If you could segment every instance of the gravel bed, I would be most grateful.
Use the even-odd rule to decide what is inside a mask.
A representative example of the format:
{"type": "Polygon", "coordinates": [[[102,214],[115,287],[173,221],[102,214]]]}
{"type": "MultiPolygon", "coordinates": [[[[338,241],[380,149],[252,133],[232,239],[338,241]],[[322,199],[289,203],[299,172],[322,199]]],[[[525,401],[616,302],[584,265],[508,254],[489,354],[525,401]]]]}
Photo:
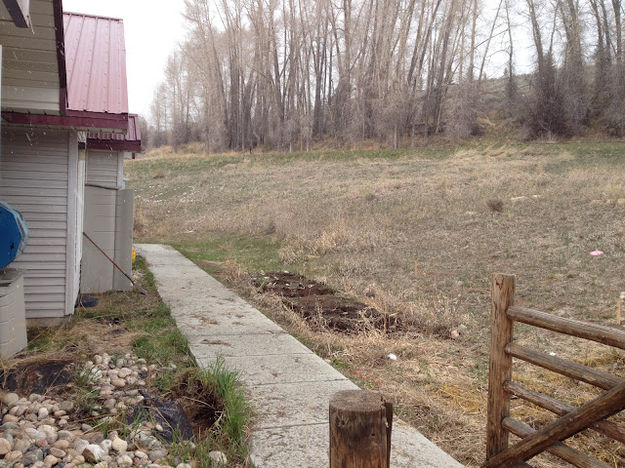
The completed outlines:
{"type": "MultiPolygon", "coordinates": [[[[1,393],[0,458],[0,467],[51,467],[68,468],[94,466],[98,468],[107,467],[127,467],[134,466],[154,468],[159,467],[192,468],[192,465],[175,460],[173,465],[168,463],[168,443],[161,437],[165,430],[161,424],[145,421],[130,425],[123,435],[115,431],[104,432],[103,427],[117,419],[123,414],[129,414],[145,400],[146,377],[162,371],[175,369],[174,365],[162,368],[152,365],[148,366],[145,360],[130,354],[115,359],[103,352],[85,363],[79,371],[79,380],[91,390],[96,398],[88,418],[83,414],[79,414],[76,402],[34,393],[29,395],[19,395],[15,393],[1,393]]],[[[223,453],[216,451],[210,453],[215,466],[226,465],[227,461],[223,453]]],[[[192,441],[188,441],[191,450],[195,448],[192,441]]]]}

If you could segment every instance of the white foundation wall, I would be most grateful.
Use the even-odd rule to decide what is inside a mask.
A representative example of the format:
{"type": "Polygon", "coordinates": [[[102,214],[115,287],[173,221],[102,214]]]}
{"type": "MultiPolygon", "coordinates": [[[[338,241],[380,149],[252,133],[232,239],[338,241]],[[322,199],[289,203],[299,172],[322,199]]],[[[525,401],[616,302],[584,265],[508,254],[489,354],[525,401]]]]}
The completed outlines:
{"type": "MultiPolygon", "coordinates": [[[[85,194],[84,219],[84,230],[105,253],[127,272],[132,272],[132,235],[134,204],[134,193],[129,190],[120,190],[123,185],[123,153],[88,150],[85,194]]],[[[88,239],[83,244],[83,255],[81,269],[80,289],[82,294],[93,294],[116,290],[130,290],[132,285],[88,239]]]]}
{"type": "MultiPolygon", "coordinates": [[[[115,227],[117,191],[103,188],[86,186],[85,194],[84,230],[95,243],[112,259],[115,255],[115,227]]],[[[83,248],[83,255],[81,269],[80,289],[82,293],[102,293],[113,289],[113,265],[106,258],[89,240],[85,240],[83,248]]]]}
{"type": "Polygon", "coordinates": [[[24,217],[30,232],[30,238],[23,254],[10,267],[24,271],[24,288],[26,304],[26,316],[27,320],[46,319],[61,319],[73,313],[77,290],[77,255],[76,242],[81,242],[77,235],[78,210],[82,210],[81,201],[76,197],[79,174],[77,133],[70,131],[44,130],[21,127],[10,127],[5,125],[2,129],[2,145],[0,151],[0,198],[19,210],[24,217]]]}

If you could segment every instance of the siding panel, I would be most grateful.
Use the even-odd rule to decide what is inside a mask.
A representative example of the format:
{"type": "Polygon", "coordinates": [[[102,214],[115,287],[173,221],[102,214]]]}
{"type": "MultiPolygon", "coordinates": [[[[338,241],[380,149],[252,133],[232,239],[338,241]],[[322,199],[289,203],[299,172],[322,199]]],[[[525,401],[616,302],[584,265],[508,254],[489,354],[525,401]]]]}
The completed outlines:
{"type": "Polygon", "coordinates": [[[24,253],[12,266],[25,271],[26,318],[45,318],[62,317],[71,312],[66,310],[66,274],[67,262],[66,258],[68,202],[68,152],[70,133],[66,131],[35,131],[31,129],[5,127],[2,130],[2,152],[0,156],[0,199],[4,200],[22,212],[30,231],[30,238],[24,253]]]}
{"type": "Polygon", "coordinates": [[[119,177],[119,157],[117,152],[89,151],[87,161],[87,185],[94,185],[116,189],[121,188],[119,177]]]}

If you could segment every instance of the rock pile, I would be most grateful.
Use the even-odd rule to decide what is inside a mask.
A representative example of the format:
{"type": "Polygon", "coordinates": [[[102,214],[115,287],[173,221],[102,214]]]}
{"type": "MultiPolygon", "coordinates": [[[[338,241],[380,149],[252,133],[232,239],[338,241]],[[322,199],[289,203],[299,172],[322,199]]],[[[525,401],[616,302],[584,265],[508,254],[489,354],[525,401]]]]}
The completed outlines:
{"type": "Polygon", "coordinates": [[[159,435],[164,430],[162,426],[149,421],[137,422],[126,427],[123,434],[116,431],[108,431],[115,419],[141,403],[144,399],[141,390],[149,373],[161,371],[155,365],[147,366],[146,361],[129,354],[116,359],[104,353],[88,361],[79,373],[79,382],[93,398],[87,408],[79,406],[75,401],[59,399],[33,393],[22,397],[15,393],[5,393],[1,396],[0,455],[0,467],[69,468],[88,466],[103,467],[161,467],[192,468],[182,460],[169,457],[167,445],[159,435]],[[88,420],[92,425],[83,422],[88,420]]]}

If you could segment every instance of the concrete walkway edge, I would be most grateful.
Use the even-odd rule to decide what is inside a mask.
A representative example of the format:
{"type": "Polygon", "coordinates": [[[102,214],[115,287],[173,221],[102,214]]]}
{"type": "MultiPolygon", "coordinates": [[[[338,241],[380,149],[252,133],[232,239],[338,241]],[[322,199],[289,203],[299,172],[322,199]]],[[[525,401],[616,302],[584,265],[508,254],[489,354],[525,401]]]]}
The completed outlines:
{"type": "MultiPolygon", "coordinates": [[[[188,338],[191,350],[200,366],[209,366],[221,355],[229,368],[239,371],[257,415],[251,438],[251,461],[259,468],[315,468],[328,466],[328,404],[332,394],[342,390],[358,389],[356,385],[252,306],[171,247],[157,244],[141,244],[136,246],[138,253],[146,258],[149,267],[155,278],[159,293],[170,309],[179,329],[188,338]]],[[[392,435],[392,467],[461,468],[459,463],[407,424],[397,421],[394,425],[392,435]]]]}

